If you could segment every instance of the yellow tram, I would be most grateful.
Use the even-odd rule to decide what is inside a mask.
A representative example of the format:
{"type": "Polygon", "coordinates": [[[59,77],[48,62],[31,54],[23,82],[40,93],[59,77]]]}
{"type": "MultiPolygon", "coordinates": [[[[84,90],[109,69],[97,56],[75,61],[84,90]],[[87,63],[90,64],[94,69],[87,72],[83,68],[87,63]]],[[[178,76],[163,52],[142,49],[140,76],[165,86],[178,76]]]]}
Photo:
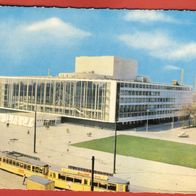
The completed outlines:
{"type": "MultiPolygon", "coordinates": [[[[77,169],[61,168],[63,169],[51,167],[50,166],[48,178],[51,180],[55,181],[55,186],[59,188],[64,189],[78,191],[90,191],[91,189],[91,172],[87,171],[84,171],[85,169],[82,171],[78,171],[77,169]]],[[[96,174],[96,170],[95,172],[94,177],[94,182],[93,187],[94,185],[94,191],[116,192],[128,192],[129,182],[125,180],[116,177],[100,174],[96,174]]]]}
{"type": "Polygon", "coordinates": [[[28,177],[36,174],[36,175],[44,177],[47,176],[49,168],[49,166],[48,164],[41,161],[40,160],[39,158],[27,155],[17,152],[13,151],[13,152],[6,151],[2,151],[1,153],[0,151],[0,168],[4,170],[8,171],[15,174],[23,176],[24,174],[28,177]]]}
{"type": "MultiPolygon", "coordinates": [[[[48,179],[54,181],[55,187],[60,189],[64,189],[74,191],[91,191],[91,171],[86,169],[73,167],[69,168],[63,168],[51,166],[49,164],[42,162],[39,158],[27,155],[17,152],[12,152],[4,151],[0,153],[0,169],[2,169],[18,175],[25,175],[28,177],[35,175],[43,177],[48,179]]],[[[118,178],[114,177],[109,174],[101,172],[95,172],[94,177],[94,191],[120,192],[129,192],[128,185],[129,187],[129,182],[125,180],[118,178]]]]}

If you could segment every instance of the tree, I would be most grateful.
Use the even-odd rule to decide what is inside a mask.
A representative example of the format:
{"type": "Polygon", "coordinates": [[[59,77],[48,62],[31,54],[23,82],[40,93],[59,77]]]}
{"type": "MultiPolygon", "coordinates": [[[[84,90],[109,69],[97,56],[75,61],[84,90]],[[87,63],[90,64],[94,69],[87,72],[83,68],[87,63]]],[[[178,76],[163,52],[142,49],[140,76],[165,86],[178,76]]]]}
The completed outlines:
{"type": "Polygon", "coordinates": [[[189,128],[192,124],[192,126],[196,126],[196,103],[192,103],[194,104],[188,105],[184,107],[183,108],[182,113],[183,111],[183,115],[187,117],[189,121],[189,128]]]}

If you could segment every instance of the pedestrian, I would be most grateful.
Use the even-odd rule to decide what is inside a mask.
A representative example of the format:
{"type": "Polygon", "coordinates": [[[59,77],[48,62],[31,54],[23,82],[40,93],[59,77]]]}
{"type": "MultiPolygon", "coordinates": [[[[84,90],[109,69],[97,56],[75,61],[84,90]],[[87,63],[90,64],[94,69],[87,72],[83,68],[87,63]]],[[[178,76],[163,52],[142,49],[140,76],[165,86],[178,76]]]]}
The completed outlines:
{"type": "Polygon", "coordinates": [[[27,179],[26,174],[24,174],[23,179],[23,183],[21,184],[25,185],[26,177],[27,179]]]}

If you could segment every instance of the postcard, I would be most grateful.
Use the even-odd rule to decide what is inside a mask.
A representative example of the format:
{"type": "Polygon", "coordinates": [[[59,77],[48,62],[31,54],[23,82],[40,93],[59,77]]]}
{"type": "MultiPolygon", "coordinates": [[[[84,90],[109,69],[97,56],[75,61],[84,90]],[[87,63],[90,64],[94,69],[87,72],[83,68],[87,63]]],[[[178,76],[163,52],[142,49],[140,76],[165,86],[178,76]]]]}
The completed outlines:
{"type": "Polygon", "coordinates": [[[196,193],[196,135],[195,131],[196,115],[195,99],[196,79],[195,61],[196,57],[196,13],[189,11],[181,11],[110,9],[100,9],[44,7],[2,7],[0,9],[0,128],[1,132],[0,143],[0,189],[77,191],[83,194],[91,191],[109,193],[115,192],[120,193],[128,192],[135,193],[196,193]]]}

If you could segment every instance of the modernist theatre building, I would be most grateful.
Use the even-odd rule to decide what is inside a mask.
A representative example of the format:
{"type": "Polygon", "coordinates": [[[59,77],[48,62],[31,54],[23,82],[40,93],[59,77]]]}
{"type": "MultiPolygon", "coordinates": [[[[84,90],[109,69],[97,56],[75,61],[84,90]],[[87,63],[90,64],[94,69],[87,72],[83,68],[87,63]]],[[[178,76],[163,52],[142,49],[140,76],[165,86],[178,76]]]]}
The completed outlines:
{"type": "Polygon", "coordinates": [[[76,57],[75,73],[61,73],[57,76],[29,77],[0,77],[0,107],[6,109],[25,111],[34,111],[53,114],[61,116],[62,122],[71,122],[96,125],[103,127],[114,127],[116,122],[118,129],[133,127],[141,124],[145,124],[148,119],[151,122],[158,122],[169,121],[175,118],[176,119],[183,117],[182,107],[191,104],[192,100],[192,90],[190,86],[180,85],[177,83],[169,85],[164,84],[152,83],[147,77],[137,77],[137,62],[133,60],[125,60],[112,56],[88,57],[76,57]]]}

